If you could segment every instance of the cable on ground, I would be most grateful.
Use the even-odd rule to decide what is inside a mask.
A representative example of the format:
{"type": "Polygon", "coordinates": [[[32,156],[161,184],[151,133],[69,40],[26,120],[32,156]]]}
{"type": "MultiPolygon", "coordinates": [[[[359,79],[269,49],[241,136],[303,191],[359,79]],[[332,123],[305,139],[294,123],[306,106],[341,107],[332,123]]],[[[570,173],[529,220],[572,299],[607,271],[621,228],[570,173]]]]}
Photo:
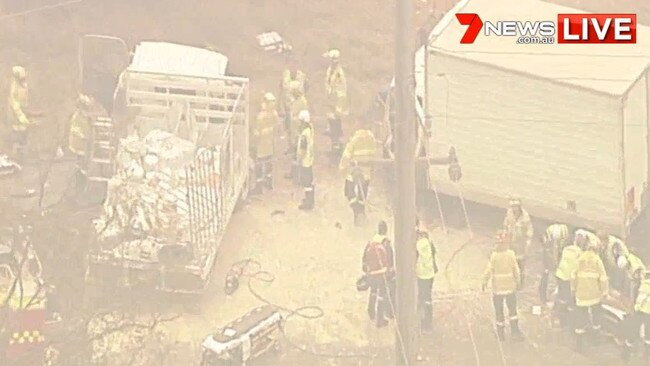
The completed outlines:
{"type": "MultiPolygon", "coordinates": [[[[313,305],[303,306],[296,308],[291,308],[271,302],[256,291],[253,285],[254,280],[269,284],[275,281],[275,275],[269,271],[263,270],[260,262],[249,258],[235,262],[232,266],[228,273],[227,277],[232,276],[239,278],[246,277],[248,290],[256,299],[263,303],[274,307],[285,313],[285,322],[292,317],[297,317],[309,320],[314,320],[323,318],[325,314],[323,309],[319,306],[313,305]]],[[[335,359],[370,359],[378,356],[367,353],[347,353],[341,352],[337,353],[329,352],[321,352],[306,348],[306,346],[297,344],[290,339],[286,333],[284,323],[281,328],[283,336],[288,345],[304,353],[317,357],[335,359]]]]}

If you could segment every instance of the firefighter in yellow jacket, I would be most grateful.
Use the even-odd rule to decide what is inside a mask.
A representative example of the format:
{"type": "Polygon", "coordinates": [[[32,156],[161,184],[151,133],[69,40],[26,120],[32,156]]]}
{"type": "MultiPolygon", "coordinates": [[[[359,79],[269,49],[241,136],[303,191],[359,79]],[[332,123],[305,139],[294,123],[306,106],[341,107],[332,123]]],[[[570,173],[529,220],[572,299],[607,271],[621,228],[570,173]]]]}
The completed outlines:
{"type": "Polygon", "coordinates": [[[504,220],[503,227],[512,242],[512,249],[515,253],[520,271],[522,286],[524,281],[525,262],[531,243],[534,233],[532,222],[527,211],[522,208],[522,201],[518,198],[512,198],[509,203],[510,208],[508,209],[504,220]]]}
{"type": "Polygon", "coordinates": [[[567,241],[562,249],[559,262],[555,274],[557,281],[557,296],[554,308],[555,313],[556,313],[562,327],[568,327],[571,316],[575,308],[575,299],[572,294],[571,287],[571,280],[573,275],[577,269],[578,265],[578,259],[584,251],[575,242],[567,241]]]}
{"type": "Polygon", "coordinates": [[[368,195],[372,169],[368,161],[377,155],[377,143],[374,134],[369,129],[358,129],[347,144],[339,164],[339,169],[347,172],[344,189],[345,196],[353,212],[355,223],[359,223],[359,219],[365,212],[366,200],[368,195]]]}
{"type": "Polygon", "coordinates": [[[272,169],[273,165],[275,128],[279,123],[279,116],[276,110],[276,97],[271,93],[264,94],[264,100],[261,105],[261,109],[257,116],[252,133],[252,145],[254,148],[254,152],[256,180],[256,185],[254,191],[259,194],[264,187],[270,190],[273,188],[272,169]]]}
{"type": "Polygon", "coordinates": [[[299,113],[299,119],[301,122],[301,132],[297,142],[296,151],[296,155],[299,166],[299,175],[301,184],[304,190],[304,199],[298,208],[302,210],[313,210],[315,202],[315,189],[313,179],[314,145],[314,132],[309,113],[306,109],[299,113]]]}
{"type": "Polygon", "coordinates": [[[91,112],[92,102],[91,98],[82,94],[79,96],[77,109],[71,118],[70,123],[70,128],[68,138],[68,149],[74,154],[81,159],[85,158],[88,148],[88,141],[91,131],[92,117],[91,112]]]}
{"type": "Polygon", "coordinates": [[[293,60],[283,72],[280,86],[281,92],[280,96],[281,100],[280,106],[282,115],[290,115],[289,102],[293,97],[292,94],[292,89],[296,88],[299,89],[302,95],[306,95],[308,88],[308,79],[305,73],[299,69],[293,60]]]}
{"type": "Polygon", "coordinates": [[[585,336],[590,333],[592,340],[596,343],[599,338],[599,334],[601,326],[602,308],[602,300],[608,295],[609,285],[607,274],[602,261],[597,252],[597,244],[590,241],[587,244],[587,250],[581,254],[578,260],[577,268],[572,277],[572,290],[574,294],[576,303],[576,312],[574,318],[576,325],[575,329],[576,339],[576,345],[579,352],[584,349],[585,336]]]}
{"type": "Polygon", "coordinates": [[[347,82],[345,74],[340,62],[340,50],[336,49],[331,49],[323,55],[331,61],[326,73],[325,85],[328,98],[328,110],[327,114],[328,124],[328,129],[326,134],[330,137],[332,155],[338,156],[342,148],[341,144],[341,140],[343,136],[343,119],[349,115],[349,108],[347,82]]]}
{"type": "Polygon", "coordinates": [[[11,128],[9,140],[12,152],[15,156],[21,156],[27,143],[28,128],[34,124],[30,117],[27,107],[29,97],[26,70],[21,66],[14,66],[12,69],[12,80],[8,100],[7,117],[7,121],[11,128]]]}
{"type": "MultiPolygon", "coordinates": [[[[309,105],[305,95],[302,91],[301,84],[295,80],[290,83],[290,98],[288,102],[289,110],[289,120],[287,133],[289,137],[290,144],[295,144],[296,139],[300,132],[301,124],[299,117],[300,112],[304,110],[308,110],[309,105]]],[[[291,145],[292,151],[295,147],[295,145],[291,145]]]]}
{"type": "Polygon", "coordinates": [[[643,343],[644,341],[644,358],[648,359],[650,356],[650,271],[646,271],[642,274],[642,278],[639,289],[638,294],[635,299],[634,314],[628,315],[629,321],[626,327],[626,338],[623,356],[624,360],[628,361],[633,349],[634,342],[638,339],[642,325],[644,329],[643,343]]]}
{"type": "Polygon", "coordinates": [[[509,248],[510,238],[506,232],[498,232],[496,240],[496,247],[489,259],[488,264],[483,276],[483,289],[485,289],[490,279],[492,284],[493,301],[496,317],[497,334],[500,341],[505,340],[505,326],[504,301],[508,309],[512,337],[518,339],[522,339],[523,335],[520,329],[519,325],[517,309],[517,298],[516,294],[521,285],[520,280],[520,271],[514,251],[509,248]]]}

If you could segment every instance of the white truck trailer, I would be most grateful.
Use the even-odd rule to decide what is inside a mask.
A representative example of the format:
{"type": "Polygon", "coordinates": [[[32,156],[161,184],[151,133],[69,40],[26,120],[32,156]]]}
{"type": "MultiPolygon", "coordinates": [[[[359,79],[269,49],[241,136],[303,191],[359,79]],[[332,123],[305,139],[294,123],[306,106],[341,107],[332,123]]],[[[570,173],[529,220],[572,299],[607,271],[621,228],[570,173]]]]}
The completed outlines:
{"type": "Polygon", "coordinates": [[[439,192],[454,196],[461,190],[467,200],[498,207],[506,207],[510,195],[520,196],[532,216],[579,226],[609,230],[612,234],[626,236],[631,225],[648,205],[650,92],[648,69],[650,58],[650,28],[639,25],[637,29],[638,44],[577,44],[518,44],[515,37],[484,36],[481,31],[474,44],[461,44],[460,40],[467,27],[458,23],[455,13],[476,13],[485,21],[513,20],[530,21],[556,20],[559,13],[585,13],[581,11],[535,0],[520,0],[515,7],[507,0],[464,0],[451,10],[433,30],[426,45],[418,51],[416,57],[417,99],[424,102],[420,119],[430,122],[431,137],[428,145],[429,155],[454,145],[463,164],[463,177],[459,187],[454,187],[442,169],[430,169],[430,181],[439,192]]]}
{"type": "MultiPolygon", "coordinates": [[[[249,79],[240,77],[226,76],[227,58],[215,52],[187,46],[161,42],[144,42],[137,46],[128,67],[120,75],[114,95],[113,109],[128,112],[114,114],[122,119],[114,118],[119,146],[112,160],[115,175],[107,180],[108,186],[103,215],[96,222],[98,238],[89,255],[88,280],[125,286],[143,286],[169,292],[201,293],[208,283],[220,243],[238,201],[248,193],[249,159],[249,79]]],[[[87,85],[92,85],[92,80],[115,80],[108,68],[85,68],[95,74],[105,72],[104,76],[94,78],[86,74],[87,85]]],[[[84,43],[107,42],[107,38],[90,37],[84,43]]],[[[88,88],[98,91],[102,88],[88,88]]]]}

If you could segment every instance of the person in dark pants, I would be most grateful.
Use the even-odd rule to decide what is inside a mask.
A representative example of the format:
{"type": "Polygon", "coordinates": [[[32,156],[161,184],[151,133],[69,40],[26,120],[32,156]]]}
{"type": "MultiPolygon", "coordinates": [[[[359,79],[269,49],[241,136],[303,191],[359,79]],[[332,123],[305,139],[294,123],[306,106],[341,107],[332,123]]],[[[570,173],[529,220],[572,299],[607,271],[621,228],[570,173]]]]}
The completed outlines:
{"type": "Polygon", "coordinates": [[[639,338],[641,327],[644,327],[644,357],[647,362],[650,357],[650,271],[645,271],[639,287],[635,302],[634,313],[629,315],[625,322],[625,346],[623,352],[623,361],[628,362],[633,351],[634,342],[639,338]]]}
{"type": "Polygon", "coordinates": [[[582,249],[576,243],[568,241],[562,250],[560,260],[555,273],[558,286],[558,292],[554,307],[554,311],[559,320],[562,327],[566,328],[570,326],[569,322],[572,318],[571,314],[575,308],[575,301],[571,289],[571,280],[572,274],[576,271],[578,263],[578,259],[582,253],[582,249]]]}
{"type": "Polygon", "coordinates": [[[396,291],[396,275],[394,259],[394,252],[391,241],[387,237],[388,227],[386,221],[380,221],[378,225],[378,231],[373,240],[381,242],[387,255],[387,265],[388,269],[385,277],[387,286],[388,300],[386,315],[388,318],[393,319],[395,315],[396,297],[395,299],[396,291]]]}
{"type": "Polygon", "coordinates": [[[599,343],[602,314],[602,301],[607,295],[609,291],[609,285],[608,278],[601,259],[597,253],[598,248],[597,244],[590,241],[587,244],[587,249],[580,256],[578,260],[577,268],[572,277],[571,285],[576,302],[575,319],[576,348],[581,353],[584,349],[584,342],[585,336],[589,335],[594,343],[599,343]]]}
{"type": "Polygon", "coordinates": [[[554,223],[547,228],[542,238],[542,252],[543,271],[538,290],[539,291],[540,301],[544,304],[548,302],[548,294],[547,296],[549,279],[556,270],[564,247],[569,238],[569,230],[566,224],[554,223]]]}
{"type": "Polygon", "coordinates": [[[497,334],[500,341],[505,340],[505,325],[504,302],[508,309],[512,337],[518,340],[524,337],[519,327],[517,307],[517,300],[516,293],[521,285],[521,279],[520,270],[517,261],[515,252],[509,248],[509,236],[504,232],[500,232],[497,236],[497,242],[495,250],[491,254],[488,264],[483,277],[483,289],[485,289],[489,280],[492,280],[493,303],[495,311],[497,334]]]}
{"type": "Polygon", "coordinates": [[[362,263],[362,269],[368,281],[370,288],[370,292],[368,304],[368,314],[371,319],[375,320],[377,327],[382,327],[388,324],[386,318],[388,307],[388,287],[386,277],[388,270],[389,257],[382,240],[376,240],[381,238],[374,237],[366,246],[363,256],[362,263]]]}
{"type": "Polygon", "coordinates": [[[433,310],[432,303],[432,288],[435,275],[438,270],[435,257],[436,253],[435,247],[430,240],[427,232],[421,229],[419,220],[417,220],[416,225],[417,240],[416,242],[417,256],[416,267],[418,298],[418,307],[420,315],[420,320],[421,330],[427,332],[432,330],[433,324],[432,314],[433,310]]]}

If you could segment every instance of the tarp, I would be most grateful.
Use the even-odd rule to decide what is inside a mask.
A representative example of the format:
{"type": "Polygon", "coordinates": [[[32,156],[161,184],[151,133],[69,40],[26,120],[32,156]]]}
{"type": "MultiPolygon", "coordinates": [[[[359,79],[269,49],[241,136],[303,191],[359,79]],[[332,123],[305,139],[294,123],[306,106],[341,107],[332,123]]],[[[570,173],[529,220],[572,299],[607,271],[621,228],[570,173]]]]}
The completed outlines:
{"type": "Polygon", "coordinates": [[[637,44],[518,44],[515,37],[484,36],[481,32],[473,44],[461,44],[460,41],[467,28],[455,19],[455,13],[477,13],[483,21],[515,20],[524,21],[557,21],[558,13],[586,13],[584,11],[536,0],[469,0],[459,11],[448,13],[431,34],[429,42],[430,50],[489,65],[520,72],[543,78],[551,79],[613,95],[623,95],[643,72],[650,62],[650,27],[637,25],[637,44]]]}
{"type": "Polygon", "coordinates": [[[143,42],[136,46],[134,57],[131,64],[127,69],[132,71],[157,73],[196,77],[202,77],[213,78],[225,75],[228,63],[228,58],[224,55],[216,52],[201,48],[165,42],[143,42]]]}

